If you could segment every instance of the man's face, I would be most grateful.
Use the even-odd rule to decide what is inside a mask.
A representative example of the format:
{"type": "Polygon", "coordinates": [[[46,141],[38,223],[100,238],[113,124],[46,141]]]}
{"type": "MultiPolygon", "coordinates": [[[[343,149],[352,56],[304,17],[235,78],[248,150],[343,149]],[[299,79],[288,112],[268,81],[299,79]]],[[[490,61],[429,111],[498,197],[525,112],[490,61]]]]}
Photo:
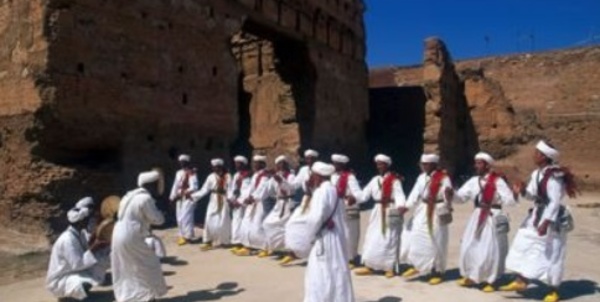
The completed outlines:
{"type": "Polygon", "coordinates": [[[312,165],[316,160],[316,158],[312,156],[307,156],[306,158],[305,156],[305,161],[308,166],[312,166],[312,165]]]}
{"type": "Polygon", "coordinates": [[[339,172],[343,170],[344,170],[345,166],[345,164],[337,162],[334,162],[333,164],[335,168],[336,171],[339,172]]]}
{"type": "Polygon", "coordinates": [[[279,161],[281,162],[276,163],[276,170],[278,171],[282,171],[286,170],[286,163],[283,161],[279,161]]]}
{"type": "Polygon", "coordinates": [[[265,165],[265,163],[261,161],[253,161],[252,168],[253,166],[253,171],[259,171],[263,169],[265,165]]]}
{"type": "Polygon", "coordinates": [[[382,175],[386,173],[389,169],[389,165],[387,163],[381,162],[377,161],[379,162],[376,162],[376,166],[378,173],[382,175]]]}
{"type": "Polygon", "coordinates": [[[436,169],[437,165],[436,163],[421,163],[421,170],[425,173],[429,174],[430,173],[436,169]]]}
{"type": "Polygon", "coordinates": [[[545,164],[548,161],[545,155],[538,150],[536,148],[533,155],[533,159],[534,163],[538,166],[541,166],[545,164]]]}
{"type": "Polygon", "coordinates": [[[222,175],[224,171],[224,167],[221,165],[215,165],[217,166],[212,166],[212,171],[217,174],[222,175]]]}
{"type": "Polygon", "coordinates": [[[187,161],[180,161],[179,164],[180,162],[180,166],[182,169],[186,169],[190,167],[190,163],[187,161]]]}
{"type": "Polygon", "coordinates": [[[235,161],[235,167],[236,171],[240,171],[244,169],[245,168],[245,164],[244,164],[241,162],[235,161]]]}
{"type": "Polygon", "coordinates": [[[482,176],[489,172],[490,167],[489,165],[486,161],[482,160],[475,160],[474,168],[477,175],[482,176]]]}

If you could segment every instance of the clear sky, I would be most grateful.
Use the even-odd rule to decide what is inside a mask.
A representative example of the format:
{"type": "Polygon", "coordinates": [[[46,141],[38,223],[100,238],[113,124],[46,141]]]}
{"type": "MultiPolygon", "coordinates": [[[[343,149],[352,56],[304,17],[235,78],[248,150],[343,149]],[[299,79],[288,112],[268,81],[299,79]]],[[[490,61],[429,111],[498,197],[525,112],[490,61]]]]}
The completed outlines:
{"type": "Polygon", "coordinates": [[[600,0],[406,0],[365,0],[367,7],[365,18],[367,33],[367,61],[370,67],[378,67],[396,65],[412,65],[421,63],[423,51],[423,40],[431,35],[441,37],[446,43],[454,59],[459,59],[520,52],[536,51],[596,44],[600,44],[600,0]]]}

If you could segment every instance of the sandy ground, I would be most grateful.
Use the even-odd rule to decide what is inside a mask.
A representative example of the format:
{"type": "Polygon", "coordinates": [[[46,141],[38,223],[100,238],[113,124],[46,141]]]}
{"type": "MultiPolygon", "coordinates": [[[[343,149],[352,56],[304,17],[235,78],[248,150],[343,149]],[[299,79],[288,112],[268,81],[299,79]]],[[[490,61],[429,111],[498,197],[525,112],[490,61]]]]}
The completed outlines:
{"type": "MultiPolygon", "coordinates": [[[[215,300],[230,301],[302,301],[303,289],[304,267],[300,264],[285,268],[279,267],[274,260],[251,257],[235,257],[223,249],[200,253],[198,245],[175,246],[175,230],[167,230],[158,233],[165,241],[170,255],[178,259],[171,264],[164,264],[163,269],[168,283],[171,288],[167,296],[160,300],[172,302],[211,301],[215,300]]],[[[400,277],[386,280],[383,276],[352,277],[357,300],[361,302],[368,301],[392,302],[405,301],[483,301],[515,301],[540,300],[546,292],[535,284],[523,294],[497,293],[486,294],[476,289],[467,289],[458,287],[455,281],[458,277],[457,264],[460,237],[473,207],[469,204],[456,206],[455,219],[450,231],[449,270],[446,275],[446,282],[436,286],[431,286],[421,280],[406,281],[400,277]]],[[[570,234],[568,246],[568,256],[565,280],[560,290],[564,301],[600,301],[600,289],[597,283],[600,277],[600,208],[586,208],[574,207],[578,204],[592,204],[600,201],[600,193],[586,195],[570,202],[576,218],[576,229],[570,234]]],[[[0,301],[37,302],[56,301],[44,288],[44,278],[39,278],[0,286],[0,301]]],[[[514,229],[525,215],[529,204],[522,204],[508,210],[512,218],[512,225],[511,239],[514,234],[514,229]]],[[[91,301],[100,302],[113,301],[111,287],[102,287],[94,290],[94,295],[91,301]]],[[[363,212],[363,226],[368,218],[368,214],[363,212]]]]}

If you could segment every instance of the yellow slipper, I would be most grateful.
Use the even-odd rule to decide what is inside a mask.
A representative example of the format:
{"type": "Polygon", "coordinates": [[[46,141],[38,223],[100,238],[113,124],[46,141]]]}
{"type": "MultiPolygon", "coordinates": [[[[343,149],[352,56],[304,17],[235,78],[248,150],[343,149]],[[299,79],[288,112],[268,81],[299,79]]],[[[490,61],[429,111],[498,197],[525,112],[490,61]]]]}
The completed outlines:
{"type": "Polygon", "coordinates": [[[431,277],[428,282],[431,285],[438,285],[438,284],[442,283],[443,279],[440,277],[431,277]]]}
{"type": "Polygon", "coordinates": [[[389,279],[389,278],[393,278],[395,275],[394,271],[393,271],[389,270],[391,271],[386,271],[384,274],[385,277],[389,279]]]}
{"type": "Polygon", "coordinates": [[[349,263],[349,269],[352,270],[356,268],[356,267],[353,263],[349,263]]]}
{"type": "Polygon", "coordinates": [[[359,276],[363,276],[372,275],[373,273],[371,269],[367,267],[361,267],[363,268],[359,268],[355,270],[354,271],[355,275],[359,276]]]}
{"type": "Polygon", "coordinates": [[[232,247],[234,248],[230,248],[229,251],[233,253],[236,253],[234,252],[241,250],[239,249],[243,249],[240,247],[232,247]]]}
{"type": "Polygon", "coordinates": [[[490,284],[486,284],[482,289],[483,292],[486,293],[491,293],[495,291],[495,288],[490,284]]]}
{"type": "Polygon", "coordinates": [[[246,248],[242,248],[240,249],[234,253],[237,256],[249,256],[251,255],[251,251],[248,249],[246,248]]]}
{"type": "Polygon", "coordinates": [[[294,261],[296,259],[293,257],[288,255],[284,257],[284,258],[278,263],[283,266],[284,265],[286,265],[294,261]]]}
{"type": "Polygon", "coordinates": [[[201,251],[208,251],[212,249],[213,249],[213,247],[211,243],[204,243],[206,244],[202,244],[200,248],[201,251]]]}
{"type": "Polygon", "coordinates": [[[185,238],[181,237],[179,237],[177,241],[177,245],[181,246],[187,244],[187,240],[185,238]]]}
{"type": "Polygon", "coordinates": [[[257,256],[260,258],[264,258],[270,256],[271,254],[271,252],[265,250],[261,250],[258,254],[257,256]]]}
{"type": "Polygon", "coordinates": [[[474,284],[470,279],[466,278],[462,278],[457,282],[459,286],[465,287],[470,286],[474,284]]]}
{"type": "Polygon", "coordinates": [[[515,280],[507,285],[500,287],[499,291],[522,291],[526,290],[527,286],[528,285],[523,282],[515,280]]]}
{"type": "Polygon", "coordinates": [[[545,296],[543,302],[557,302],[561,299],[556,291],[552,291],[552,292],[545,296]]]}
{"type": "Polygon", "coordinates": [[[414,275],[418,274],[418,271],[414,268],[409,268],[409,269],[405,271],[402,275],[402,277],[407,278],[414,276],[414,275]]]}

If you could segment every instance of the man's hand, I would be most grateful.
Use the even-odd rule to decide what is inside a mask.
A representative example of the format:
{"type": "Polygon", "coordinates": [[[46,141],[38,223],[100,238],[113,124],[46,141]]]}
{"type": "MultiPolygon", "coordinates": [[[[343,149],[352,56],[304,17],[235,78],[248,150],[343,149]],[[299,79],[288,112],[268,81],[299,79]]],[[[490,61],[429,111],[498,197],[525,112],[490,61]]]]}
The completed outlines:
{"type": "Polygon", "coordinates": [[[353,206],[357,201],[355,197],[351,195],[350,195],[346,197],[348,207],[349,206],[353,206]]]}
{"type": "Polygon", "coordinates": [[[453,188],[449,187],[447,187],[444,192],[444,197],[445,197],[447,201],[449,201],[453,200],[454,196],[455,193],[453,188]]]}
{"type": "Polygon", "coordinates": [[[248,205],[254,203],[254,200],[252,196],[249,196],[245,201],[246,204],[248,205]]]}
{"type": "Polygon", "coordinates": [[[522,181],[518,181],[514,183],[512,187],[513,193],[514,194],[518,196],[521,195],[521,196],[524,195],[525,191],[525,186],[523,182],[522,181]]]}
{"type": "Polygon", "coordinates": [[[539,225],[537,229],[539,237],[540,236],[544,236],[547,234],[549,225],[550,225],[550,221],[546,220],[543,221],[545,222],[543,222],[539,225]]]}
{"type": "Polygon", "coordinates": [[[403,206],[401,206],[397,208],[398,211],[401,216],[402,216],[408,212],[408,208],[403,206]]]}
{"type": "Polygon", "coordinates": [[[274,173],[273,178],[277,183],[281,183],[283,180],[284,179],[280,176],[282,175],[276,174],[275,175],[274,173]]]}

